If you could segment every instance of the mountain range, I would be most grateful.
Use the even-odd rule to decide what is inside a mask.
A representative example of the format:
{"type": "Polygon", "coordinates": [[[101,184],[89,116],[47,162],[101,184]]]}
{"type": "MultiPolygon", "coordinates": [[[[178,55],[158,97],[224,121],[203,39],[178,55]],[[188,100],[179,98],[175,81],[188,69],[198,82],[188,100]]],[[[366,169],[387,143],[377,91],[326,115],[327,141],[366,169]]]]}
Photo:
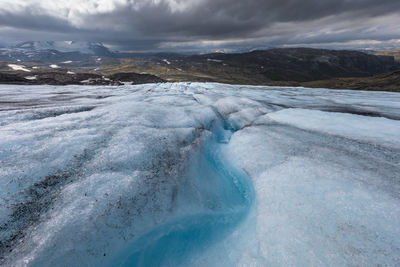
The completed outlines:
{"type": "Polygon", "coordinates": [[[30,41],[0,48],[0,83],[15,83],[40,84],[44,83],[57,84],[79,84],[81,75],[85,82],[89,76],[94,83],[105,84],[109,81],[113,84],[119,84],[126,81],[126,77],[135,77],[131,82],[136,83],[141,81],[150,82],[168,81],[173,82],[197,81],[202,82],[216,82],[233,84],[266,85],[309,86],[314,87],[321,85],[330,88],[342,88],[363,89],[366,82],[370,85],[365,87],[371,90],[395,90],[400,91],[397,84],[393,84],[399,74],[400,63],[396,53],[387,52],[374,54],[348,50],[334,50],[303,48],[282,48],[263,50],[259,50],[243,53],[216,53],[193,55],[186,55],[170,53],[162,53],[147,55],[141,55],[111,51],[101,43],[95,42],[50,41],[42,42],[30,41]],[[125,77],[124,81],[120,80],[108,80],[112,77],[125,77]],[[379,75],[377,79],[363,79],[379,75]],[[141,75],[147,75],[145,79],[137,78],[141,75]],[[379,85],[373,83],[379,80],[379,85]],[[106,80],[99,79],[106,76],[106,80]],[[37,77],[28,79],[25,77],[37,77]]]}
{"type": "Polygon", "coordinates": [[[72,60],[80,60],[88,58],[90,56],[112,56],[112,52],[100,42],[88,42],[66,41],[29,41],[25,42],[22,42],[0,48],[0,60],[41,61],[54,61],[67,59],[72,60]]]}

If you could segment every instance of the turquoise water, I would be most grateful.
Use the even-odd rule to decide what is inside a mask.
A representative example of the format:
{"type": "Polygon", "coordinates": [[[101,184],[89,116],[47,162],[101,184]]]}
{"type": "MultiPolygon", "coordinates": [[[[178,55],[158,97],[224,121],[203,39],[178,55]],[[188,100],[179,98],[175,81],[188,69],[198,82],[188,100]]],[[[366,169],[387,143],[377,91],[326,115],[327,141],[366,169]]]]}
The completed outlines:
{"type": "Polygon", "coordinates": [[[184,185],[183,192],[189,198],[195,196],[200,205],[199,212],[194,212],[189,215],[180,217],[161,225],[140,237],[126,249],[113,265],[126,266],[173,266],[182,265],[195,255],[203,252],[214,243],[221,240],[235,229],[246,217],[254,200],[254,192],[249,178],[246,173],[232,166],[223,156],[223,147],[228,142],[232,132],[220,126],[215,126],[212,137],[207,141],[203,152],[199,157],[193,160],[189,174],[188,183],[184,185]]]}

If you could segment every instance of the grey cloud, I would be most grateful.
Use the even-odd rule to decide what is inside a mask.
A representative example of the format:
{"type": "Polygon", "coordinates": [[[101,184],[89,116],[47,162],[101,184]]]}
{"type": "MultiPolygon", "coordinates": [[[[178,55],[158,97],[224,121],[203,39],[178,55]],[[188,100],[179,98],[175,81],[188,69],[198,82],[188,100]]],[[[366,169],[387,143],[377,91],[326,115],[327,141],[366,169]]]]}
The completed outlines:
{"type": "Polygon", "coordinates": [[[228,41],[219,46],[238,47],[249,42],[254,42],[253,46],[262,45],[279,45],[295,43],[311,43],[344,42],[361,39],[385,40],[400,39],[400,30],[393,27],[393,23],[400,25],[400,1],[396,0],[285,0],[249,0],[245,1],[227,0],[206,0],[188,7],[182,11],[173,11],[165,0],[155,4],[152,0],[136,9],[130,0],[109,12],[79,15],[83,25],[73,26],[72,22],[66,19],[56,18],[44,10],[34,6],[29,6],[16,12],[0,12],[0,26],[6,26],[18,30],[33,30],[38,33],[38,38],[45,39],[53,39],[52,36],[67,39],[83,39],[103,41],[124,49],[156,49],[162,44],[171,42],[178,43],[189,43],[188,47],[194,47],[193,42],[204,40],[211,40],[228,41]],[[368,21],[378,17],[382,18],[377,25],[368,21]],[[281,24],[287,25],[285,29],[278,30],[275,26],[281,24]],[[343,30],[336,32],[332,30],[332,26],[343,30]],[[239,40],[235,44],[228,40],[239,40]]]}
{"type": "Polygon", "coordinates": [[[31,6],[23,10],[19,10],[18,12],[0,11],[0,26],[4,26],[11,27],[16,29],[29,30],[34,30],[56,32],[68,32],[77,31],[68,22],[68,21],[57,18],[49,14],[40,14],[40,9],[31,6]]]}

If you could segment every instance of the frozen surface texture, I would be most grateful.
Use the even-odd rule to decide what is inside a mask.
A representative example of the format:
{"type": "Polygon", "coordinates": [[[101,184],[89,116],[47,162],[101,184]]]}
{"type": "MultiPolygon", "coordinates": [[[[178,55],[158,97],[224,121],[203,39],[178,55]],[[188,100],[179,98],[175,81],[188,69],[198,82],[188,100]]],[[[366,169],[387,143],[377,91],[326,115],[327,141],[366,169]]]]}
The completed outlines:
{"type": "Polygon", "coordinates": [[[400,266],[400,93],[293,88],[236,86],[208,83],[179,83],[115,87],[47,86],[0,86],[0,265],[9,266],[302,266],[400,266]]]}

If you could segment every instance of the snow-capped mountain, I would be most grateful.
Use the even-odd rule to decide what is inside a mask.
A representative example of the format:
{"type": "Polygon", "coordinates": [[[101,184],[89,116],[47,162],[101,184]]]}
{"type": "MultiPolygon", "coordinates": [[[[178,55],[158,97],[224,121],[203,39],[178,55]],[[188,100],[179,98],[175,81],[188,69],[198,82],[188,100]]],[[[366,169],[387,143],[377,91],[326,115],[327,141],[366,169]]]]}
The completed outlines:
{"type": "Polygon", "coordinates": [[[51,50],[56,50],[60,52],[79,52],[83,54],[100,55],[106,55],[112,53],[100,42],[88,42],[66,41],[27,41],[29,42],[24,42],[16,44],[13,48],[24,50],[42,51],[51,50]]]}
{"type": "Polygon", "coordinates": [[[65,59],[80,59],[89,56],[111,56],[113,53],[100,42],[88,42],[66,41],[29,41],[23,42],[6,46],[0,49],[0,60],[5,60],[40,61],[47,61],[65,59]]]}

